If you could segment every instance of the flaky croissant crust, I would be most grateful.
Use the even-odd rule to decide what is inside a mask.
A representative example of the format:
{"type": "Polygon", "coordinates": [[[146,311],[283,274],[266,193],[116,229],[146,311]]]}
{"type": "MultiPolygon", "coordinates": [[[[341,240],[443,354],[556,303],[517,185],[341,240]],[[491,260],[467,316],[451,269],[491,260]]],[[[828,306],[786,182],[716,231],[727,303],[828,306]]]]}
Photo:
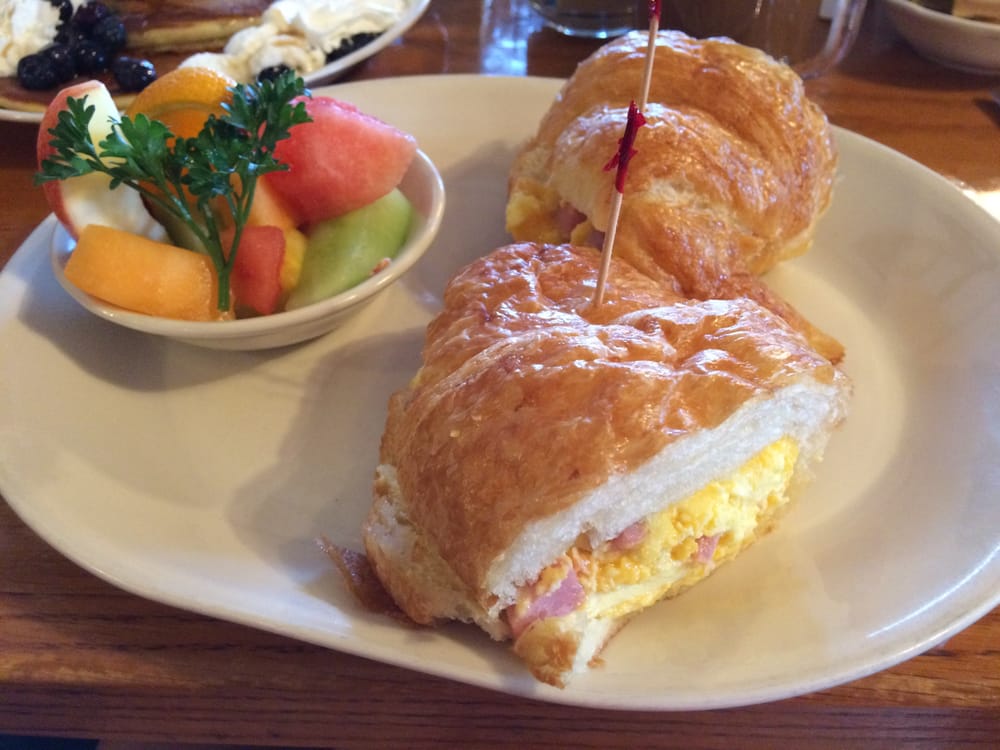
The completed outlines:
{"type": "MultiPolygon", "coordinates": [[[[757,278],[779,262],[807,250],[819,218],[830,202],[837,158],[831,130],[821,110],[807,98],[801,81],[792,69],[760,52],[725,39],[696,40],[671,30],[657,36],[646,126],[639,130],[626,184],[614,253],[649,275],[670,275],[677,290],[697,298],[748,296],[778,313],[805,334],[820,352],[837,362],[844,353],[839,342],[815,328],[757,278]]],[[[516,158],[510,174],[507,227],[516,241],[598,243],[592,231],[605,231],[613,190],[613,176],[603,168],[618,147],[629,102],[638,96],[646,58],[648,35],[637,31],[602,47],[578,67],[542,120],[537,131],[516,158]]]]}
{"type": "Polygon", "coordinates": [[[591,248],[521,244],[500,248],[463,269],[447,286],[443,309],[428,327],[422,366],[410,385],[391,397],[379,463],[395,469],[408,521],[429,537],[435,549],[485,607],[487,571],[529,522],[560,512],[613,475],[630,472],[673,441],[723,422],[745,403],[805,377],[828,384],[844,377],[777,316],[749,300],[686,301],[622,261],[613,263],[603,304],[595,308],[591,303],[600,254],[591,248]]]}

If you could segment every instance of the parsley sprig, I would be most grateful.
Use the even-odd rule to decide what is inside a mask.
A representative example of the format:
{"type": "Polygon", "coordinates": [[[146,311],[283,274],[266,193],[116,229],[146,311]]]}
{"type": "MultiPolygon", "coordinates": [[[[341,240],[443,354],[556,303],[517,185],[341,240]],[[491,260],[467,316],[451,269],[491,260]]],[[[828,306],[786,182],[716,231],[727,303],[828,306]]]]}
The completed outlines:
{"type": "Polygon", "coordinates": [[[303,80],[290,72],[271,80],[233,87],[232,102],[224,105],[224,116],[210,115],[199,134],[191,138],[176,137],[167,126],[144,115],[124,116],[113,124],[109,136],[94,145],[88,128],[96,108],[85,99],[68,98],[55,126],[48,131],[55,154],[43,161],[35,179],[37,184],[98,172],[109,175],[111,190],[123,186],[139,191],[145,199],[178,218],[189,228],[212,261],[218,277],[218,308],[224,312],[230,308],[230,277],[242,233],[248,219],[258,176],[288,168],[274,157],[275,144],[289,136],[291,128],[310,119],[302,102],[292,103],[293,98],[308,93],[303,80]],[[229,247],[224,247],[222,231],[227,222],[220,224],[217,214],[221,202],[231,214],[234,233],[229,247]]]}

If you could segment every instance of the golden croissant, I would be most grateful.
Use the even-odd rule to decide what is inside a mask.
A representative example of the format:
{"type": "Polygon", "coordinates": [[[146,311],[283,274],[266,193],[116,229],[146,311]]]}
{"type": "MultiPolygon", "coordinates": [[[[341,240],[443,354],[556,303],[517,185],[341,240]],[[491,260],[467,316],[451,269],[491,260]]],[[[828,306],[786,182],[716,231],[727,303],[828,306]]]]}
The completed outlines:
{"type": "MultiPolygon", "coordinates": [[[[780,261],[801,254],[809,248],[818,220],[830,201],[837,158],[831,130],[823,112],[807,98],[800,78],[788,67],[757,50],[726,39],[695,40],[677,31],[658,34],[644,127],[639,129],[625,187],[613,253],[647,274],[666,282],[682,293],[700,299],[750,297],[778,314],[801,332],[819,352],[835,363],[844,356],[841,344],[809,323],[758,277],[780,261]]],[[[508,230],[516,241],[602,245],[615,184],[604,168],[622,136],[628,105],[639,96],[648,45],[648,34],[636,31],[604,46],[582,63],[566,84],[511,168],[506,218],[508,230]]]]}

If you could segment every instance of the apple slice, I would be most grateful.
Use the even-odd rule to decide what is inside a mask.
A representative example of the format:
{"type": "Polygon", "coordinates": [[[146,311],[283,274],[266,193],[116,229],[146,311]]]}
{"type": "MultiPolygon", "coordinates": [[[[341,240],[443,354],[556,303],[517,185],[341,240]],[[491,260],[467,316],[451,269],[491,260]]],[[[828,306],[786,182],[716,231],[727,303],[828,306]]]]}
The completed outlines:
{"type": "MultiPolygon", "coordinates": [[[[138,192],[124,186],[111,190],[109,176],[99,173],[91,173],[67,179],[42,183],[42,188],[50,207],[58,219],[74,238],[78,238],[81,230],[89,224],[99,224],[141,235],[159,241],[166,237],[165,229],[158,224],[145,207],[138,192]]],[[[37,147],[38,164],[56,153],[51,144],[50,130],[56,125],[60,111],[67,108],[67,98],[86,99],[87,104],[96,107],[89,125],[90,137],[96,145],[106,138],[121,115],[112,97],[103,83],[95,80],[88,80],[65,88],[56,94],[44,114],[40,125],[37,147]]]]}

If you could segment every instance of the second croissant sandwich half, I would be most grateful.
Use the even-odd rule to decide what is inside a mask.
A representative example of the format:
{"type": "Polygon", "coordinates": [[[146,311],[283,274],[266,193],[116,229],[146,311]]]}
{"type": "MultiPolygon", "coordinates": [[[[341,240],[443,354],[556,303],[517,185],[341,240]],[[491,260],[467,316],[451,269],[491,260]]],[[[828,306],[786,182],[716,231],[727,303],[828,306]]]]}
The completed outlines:
{"type": "Polygon", "coordinates": [[[364,540],[367,555],[384,586],[409,617],[419,623],[459,620],[476,623],[495,639],[508,641],[538,679],[559,686],[594,662],[606,642],[637,612],[698,582],[768,531],[823,451],[832,430],[844,417],[850,387],[847,378],[781,318],[750,299],[696,300],[684,298],[623,262],[613,261],[602,305],[591,305],[600,259],[594,248],[523,243],[500,248],[467,266],[447,285],[443,309],[428,326],[422,365],[409,385],[391,397],[364,540]]]}
{"type": "MultiPolygon", "coordinates": [[[[815,327],[759,278],[779,261],[805,253],[831,196],[837,159],[832,131],[822,111],[807,97],[802,81],[791,68],[755,49],[724,39],[695,40],[675,30],[657,35],[648,104],[643,111],[646,122],[635,139],[636,156],[631,162],[613,252],[649,275],[665,272],[674,278],[683,294],[700,299],[750,297],[782,316],[805,335],[819,352],[836,363],[844,355],[839,341],[815,327]]],[[[588,244],[601,248],[615,187],[604,168],[621,138],[630,101],[638,96],[647,59],[648,33],[633,32],[603,46],[581,64],[563,87],[511,167],[507,227],[515,241],[588,244]]]]}

